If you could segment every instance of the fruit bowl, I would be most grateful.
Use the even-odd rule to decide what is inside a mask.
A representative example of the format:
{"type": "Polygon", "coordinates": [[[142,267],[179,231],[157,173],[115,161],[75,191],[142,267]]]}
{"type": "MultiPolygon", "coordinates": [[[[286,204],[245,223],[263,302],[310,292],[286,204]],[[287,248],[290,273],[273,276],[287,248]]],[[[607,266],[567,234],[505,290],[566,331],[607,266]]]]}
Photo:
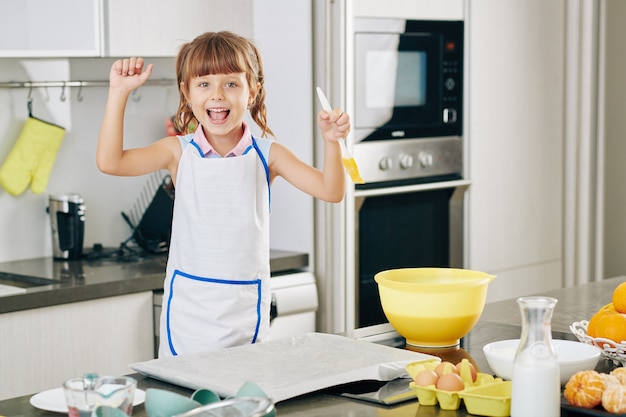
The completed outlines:
{"type": "Polygon", "coordinates": [[[408,345],[423,347],[446,347],[458,345],[461,338],[469,332],[479,319],[484,307],[488,285],[495,277],[486,273],[471,270],[450,268],[403,268],[383,271],[376,274],[374,278],[377,283],[382,307],[386,317],[397,332],[406,339],[408,345]]]}
{"type": "Polygon", "coordinates": [[[616,365],[626,366],[626,345],[623,340],[621,344],[609,339],[596,337],[597,338],[592,337],[587,334],[587,329],[589,322],[586,320],[575,322],[569,328],[579,341],[591,345],[595,346],[601,349],[601,355],[610,360],[616,365]]]}

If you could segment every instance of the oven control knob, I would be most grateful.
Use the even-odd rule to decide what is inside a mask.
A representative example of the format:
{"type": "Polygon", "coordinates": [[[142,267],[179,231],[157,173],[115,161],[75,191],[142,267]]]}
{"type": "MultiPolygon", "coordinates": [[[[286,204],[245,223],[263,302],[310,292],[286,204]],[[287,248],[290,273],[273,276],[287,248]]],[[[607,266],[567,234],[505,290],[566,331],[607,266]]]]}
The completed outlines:
{"type": "Polygon", "coordinates": [[[420,161],[421,166],[425,168],[430,167],[433,165],[433,155],[427,152],[420,152],[418,155],[419,163],[420,161]]]}
{"type": "Polygon", "coordinates": [[[404,154],[404,153],[400,155],[399,160],[400,167],[403,169],[408,169],[412,167],[413,165],[413,156],[409,154],[404,154]]]}
{"type": "Polygon", "coordinates": [[[379,168],[383,171],[388,171],[388,170],[392,169],[393,165],[392,160],[390,157],[383,157],[379,162],[379,168]]]}

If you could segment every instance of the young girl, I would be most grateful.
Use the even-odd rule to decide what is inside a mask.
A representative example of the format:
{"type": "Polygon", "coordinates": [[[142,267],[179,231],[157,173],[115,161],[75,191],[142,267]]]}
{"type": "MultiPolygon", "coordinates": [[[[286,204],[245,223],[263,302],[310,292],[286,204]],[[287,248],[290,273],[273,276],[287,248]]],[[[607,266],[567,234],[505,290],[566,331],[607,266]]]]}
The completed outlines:
{"type": "Polygon", "coordinates": [[[346,136],[350,128],[349,116],[338,110],[329,113],[321,109],[316,118],[325,143],[323,171],[319,170],[303,162],[282,144],[266,138],[267,134],[274,135],[267,125],[263,68],[258,50],[249,40],[229,32],[209,32],[181,46],[176,62],[177,80],[179,84],[180,102],[175,120],[182,135],[163,138],[143,148],[124,149],[123,140],[124,111],[129,95],[150,77],[152,64],[146,66],[142,57],[117,60],[111,67],[109,95],[97,147],[97,166],[104,173],[123,176],[143,175],[166,168],[172,177],[176,192],[169,255],[165,279],[161,327],[160,357],[210,350],[268,340],[270,300],[269,233],[270,187],[275,177],[280,176],[304,192],[328,202],[341,202],[345,191],[345,176],[338,139],[346,136]],[[262,138],[253,138],[243,118],[247,109],[262,132],[262,138]]]}

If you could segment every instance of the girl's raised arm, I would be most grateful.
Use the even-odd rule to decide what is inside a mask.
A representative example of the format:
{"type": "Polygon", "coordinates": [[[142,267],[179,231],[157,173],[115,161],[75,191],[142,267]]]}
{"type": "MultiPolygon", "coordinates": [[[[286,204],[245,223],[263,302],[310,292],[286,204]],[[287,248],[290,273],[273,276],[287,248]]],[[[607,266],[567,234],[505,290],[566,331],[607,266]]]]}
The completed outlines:
{"type": "Polygon", "coordinates": [[[158,141],[144,148],[125,150],[123,141],[125,109],[131,92],[145,83],[150,76],[153,68],[152,64],[145,66],[143,58],[134,57],[115,61],[111,67],[109,93],[97,145],[96,162],[98,167],[102,172],[113,175],[129,176],[142,175],[161,169],[167,169],[171,163],[171,140],[164,140],[158,141]]]}

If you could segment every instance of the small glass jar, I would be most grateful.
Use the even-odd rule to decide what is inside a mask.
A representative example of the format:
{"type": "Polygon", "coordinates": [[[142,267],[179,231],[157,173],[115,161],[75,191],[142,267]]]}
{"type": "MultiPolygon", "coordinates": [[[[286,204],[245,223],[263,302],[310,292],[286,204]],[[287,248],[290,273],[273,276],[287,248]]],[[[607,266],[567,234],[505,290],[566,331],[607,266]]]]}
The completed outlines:
{"type": "Polygon", "coordinates": [[[560,400],[561,393],[559,364],[555,348],[552,343],[551,328],[551,319],[557,300],[553,298],[540,296],[518,298],[522,321],[522,328],[520,340],[513,363],[511,409],[511,417],[558,417],[560,413],[560,400]]]}

